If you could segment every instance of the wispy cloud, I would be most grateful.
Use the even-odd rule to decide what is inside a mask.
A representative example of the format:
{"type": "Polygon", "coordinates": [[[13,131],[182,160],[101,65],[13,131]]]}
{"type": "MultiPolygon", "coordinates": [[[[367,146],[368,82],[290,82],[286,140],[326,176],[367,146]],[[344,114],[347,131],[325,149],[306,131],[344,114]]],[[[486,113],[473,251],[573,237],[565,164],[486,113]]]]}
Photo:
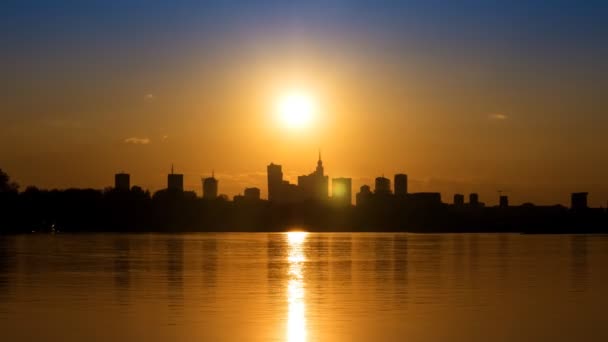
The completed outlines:
{"type": "Polygon", "coordinates": [[[504,120],[508,119],[508,116],[504,114],[500,113],[491,113],[493,114],[489,114],[488,117],[491,120],[504,120]]]}
{"type": "Polygon", "coordinates": [[[125,139],[124,138],[124,142],[130,144],[148,144],[152,141],[148,138],[142,138],[134,137],[130,137],[125,139]]]}
{"type": "Polygon", "coordinates": [[[144,100],[147,101],[151,101],[155,100],[155,98],[154,94],[150,93],[144,95],[144,100]]]}

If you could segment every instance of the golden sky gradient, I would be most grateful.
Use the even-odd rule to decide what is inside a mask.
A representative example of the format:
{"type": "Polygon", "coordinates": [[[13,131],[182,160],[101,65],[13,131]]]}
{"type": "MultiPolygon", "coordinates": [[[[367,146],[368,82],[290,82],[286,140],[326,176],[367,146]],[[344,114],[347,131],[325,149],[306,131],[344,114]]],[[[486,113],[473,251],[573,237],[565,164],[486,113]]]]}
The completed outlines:
{"type": "MultiPolygon", "coordinates": [[[[266,165],[272,162],[283,165],[284,172],[294,183],[298,175],[312,172],[320,147],[329,177],[353,177],[353,194],[361,184],[372,184],[373,177],[404,172],[410,176],[410,191],[440,191],[449,203],[454,192],[480,192],[482,201],[497,203],[497,190],[504,190],[514,202],[567,203],[571,191],[589,191],[591,205],[605,205],[608,198],[607,103],[602,93],[606,86],[606,49],[596,47],[592,27],[580,40],[557,31],[553,36],[542,35],[551,25],[540,20],[538,34],[519,41],[520,35],[496,27],[483,36],[483,29],[469,31],[467,18],[454,14],[456,27],[442,26],[439,14],[429,16],[430,24],[415,23],[402,30],[398,15],[407,10],[397,5],[395,17],[386,11],[374,15],[337,5],[324,13],[308,7],[282,16],[259,10],[215,22],[209,17],[192,18],[174,14],[167,20],[182,20],[183,26],[165,27],[136,17],[148,31],[122,23],[126,18],[111,19],[125,25],[124,36],[98,23],[104,15],[94,16],[81,35],[75,30],[57,30],[41,37],[45,21],[30,33],[37,40],[4,34],[20,43],[11,46],[3,64],[0,122],[0,166],[23,186],[34,185],[45,188],[88,187],[101,188],[112,185],[113,174],[122,170],[132,175],[132,183],[154,191],[163,188],[172,163],[185,177],[185,188],[201,193],[200,177],[215,171],[222,193],[235,196],[247,186],[258,186],[266,193],[266,165]],[[289,130],[276,119],[276,105],[283,92],[299,88],[312,95],[317,104],[316,120],[307,130],[289,130]]],[[[521,35],[532,32],[524,24],[521,35]]]]}

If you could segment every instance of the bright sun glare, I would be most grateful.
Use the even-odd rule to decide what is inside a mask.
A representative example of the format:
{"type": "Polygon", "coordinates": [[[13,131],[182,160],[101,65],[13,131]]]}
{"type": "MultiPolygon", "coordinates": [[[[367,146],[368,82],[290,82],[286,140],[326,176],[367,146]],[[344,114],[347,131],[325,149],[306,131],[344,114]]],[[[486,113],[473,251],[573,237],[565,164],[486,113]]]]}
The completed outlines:
{"type": "Polygon", "coordinates": [[[303,128],[309,126],[312,121],[313,121],[316,108],[316,104],[312,97],[307,94],[298,92],[294,92],[285,95],[279,99],[277,108],[279,117],[284,126],[291,128],[303,128]]]}

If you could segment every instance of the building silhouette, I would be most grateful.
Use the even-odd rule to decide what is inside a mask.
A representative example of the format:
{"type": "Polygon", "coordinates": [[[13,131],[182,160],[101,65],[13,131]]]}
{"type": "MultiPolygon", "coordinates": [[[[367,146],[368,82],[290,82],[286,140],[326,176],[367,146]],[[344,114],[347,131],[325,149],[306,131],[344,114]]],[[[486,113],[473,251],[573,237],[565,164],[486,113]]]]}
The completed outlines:
{"type": "Polygon", "coordinates": [[[217,198],[218,194],[218,180],[214,177],[214,173],[212,171],[212,176],[210,177],[205,178],[202,180],[203,192],[203,198],[209,200],[213,200],[217,198]]]}
{"type": "Polygon", "coordinates": [[[348,206],[352,205],[352,178],[333,178],[332,181],[332,199],[336,204],[344,206],[348,206]]]}
{"type": "Polygon", "coordinates": [[[465,202],[465,196],[462,194],[454,194],[453,199],[453,204],[456,206],[464,206],[465,202]]]}
{"type": "Polygon", "coordinates": [[[122,191],[129,191],[130,187],[130,175],[126,173],[119,173],[115,174],[115,184],[114,188],[117,190],[122,191]]]}
{"type": "Polygon", "coordinates": [[[260,200],[260,193],[261,193],[260,189],[256,187],[251,187],[253,188],[246,188],[244,191],[244,198],[248,200],[260,200]]]}
{"type": "Polygon", "coordinates": [[[479,195],[476,193],[472,193],[470,194],[469,195],[469,205],[472,207],[477,207],[480,205],[479,200],[479,195]]]}
{"type": "Polygon", "coordinates": [[[320,151],[319,156],[317,164],[315,171],[308,175],[303,175],[298,177],[298,186],[301,192],[302,199],[312,199],[316,200],[323,201],[328,199],[328,176],[324,174],[324,169],[322,161],[320,151]]]}
{"type": "Polygon", "coordinates": [[[365,206],[370,202],[373,195],[369,186],[368,185],[364,185],[360,187],[360,191],[356,196],[356,205],[359,206],[365,206]]]}
{"type": "Polygon", "coordinates": [[[268,200],[272,202],[281,202],[281,197],[282,189],[284,186],[282,168],[283,166],[272,163],[267,166],[267,171],[268,193],[268,200]]]}
{"type": "Polygon", "coordinates": [[[390,179],[386,178],[382,176],[383,177],[377,177],[375,180],[375,186],[374,193],[378,195],[387,195],[391,194],[391,184],[390,179]]]}
{"type": "Polygon", "coordinates": [[[408,191],[408,176],[405,174],[396,174],[394,177],[394,194],[397,196],[403,197],[407,195],[408,191]]]}
{"type": "Polygon", "coordinates": [[[589,193],[585,192],[578,192],[576,193],[572,193],[571,196],[571,209],[574,210],[583,210],[588,208],[587,198],[589,193]]]}
{"type": "Polygon", "coordinates": [[[167,181],[167,188],[168,190],[173,191],[183,192],[183,174],[175,174],[174,171],[173,165],[172,165],[170,174],[168,174],[167,181]]]}
{"type": "Polygon", "coordinates": [[[504,208],[510,207],[509,206],[509,201],[508,196],[504,195],[500,195],[499,200],[499,207],[504,208]]]}

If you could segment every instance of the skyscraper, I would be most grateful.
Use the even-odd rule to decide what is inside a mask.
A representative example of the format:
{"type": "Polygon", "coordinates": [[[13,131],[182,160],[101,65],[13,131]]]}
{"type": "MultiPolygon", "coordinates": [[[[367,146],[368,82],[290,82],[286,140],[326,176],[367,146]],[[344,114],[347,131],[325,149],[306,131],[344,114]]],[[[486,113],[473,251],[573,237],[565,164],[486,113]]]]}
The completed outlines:
{"type": "Polygon", "coordinates": [[[317,164],[316,170],[312,173],[308,175],[298,176],[298,186],[302,195],[304,199],[327,200],[328,198],[328,176],[324,175],[324,170],[323,163],[321,159],[321,155],[319,151],[319,158],[317,164]]]}
{"type": "Polygon", "coordinates": [[[396,174],[394,177],[394,192],[396,196],[403,196],[407,195],[408,191],[408,176],[405,174],[396,174]]]}
{"type": "Polygon", "coordinates": [[[471,207],[475,207],[479,206],[479,197],[477,193],[473,193],[469,194],[469,204],[471,207]]]}
{"type": "Polygon", "coordinates": [[[183,174],[175,174],[174,171],[173,165],[172,165],[170,174],[168,174],[167,181],[167,188],[168,190],[173,191],[183,192],[183,174]]]}
{"type": "Polygon", "coordinates": [[[272,163],[267,166],[268,191],[268,200],[274,202],[278,202],[281,200],[281,196],[283,184],[283,176],[282,169],[281,165],[277,165],[272,163]]]}
{"type": "Polygon", "coordinates": [[[213,200],[217,198],[218,194],[218,180],[214,177],[214,173],[212,171],[212,176],[203,179],[203,197],[204,199],[213,200]]]}
{"type": "Polygon", "coordinates": [[[352,205],[352,182],[351,178],[333,178],[332,181],[332,198],[334,202],[339,205],[348,206],[352,205]]]}
{"type": "Polygon", "coordinates": [[[375,180],[375,186],[374,193],[377,194],[391,194],[391,184],[390,179],[386,178],[382,176],[383,177],[377,177],[375,180]]]}
{"type": "Polygon", "coordinates": [[[130,187],[130,175],[126,173],[117,173],[119,174],[115,174],[115,189],[121,191],[129,191],[130,187]]]}

